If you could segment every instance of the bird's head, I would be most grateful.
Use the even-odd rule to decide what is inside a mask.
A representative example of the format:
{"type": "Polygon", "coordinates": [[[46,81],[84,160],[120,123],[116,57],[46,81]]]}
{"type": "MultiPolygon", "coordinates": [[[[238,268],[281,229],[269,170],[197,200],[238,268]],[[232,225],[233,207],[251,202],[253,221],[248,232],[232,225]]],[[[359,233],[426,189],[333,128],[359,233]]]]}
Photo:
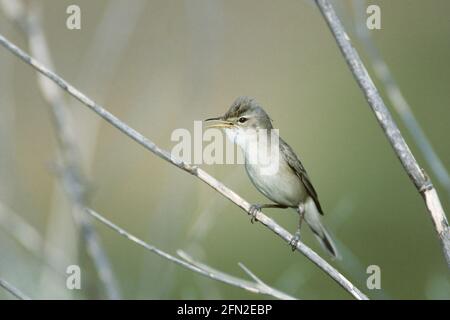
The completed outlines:
{"type": "Polygon", "coordinates": [[[271,130],[273,128],[271,120],[268,115],[254,99],[246,96],[243,96],[236,99],[226,113],[222,116],[207,119],[204,121],[216,121],[207,128],[220,128],[236,130],[238,131],[250,129],[256,130],[261,129],[271,130]]]}

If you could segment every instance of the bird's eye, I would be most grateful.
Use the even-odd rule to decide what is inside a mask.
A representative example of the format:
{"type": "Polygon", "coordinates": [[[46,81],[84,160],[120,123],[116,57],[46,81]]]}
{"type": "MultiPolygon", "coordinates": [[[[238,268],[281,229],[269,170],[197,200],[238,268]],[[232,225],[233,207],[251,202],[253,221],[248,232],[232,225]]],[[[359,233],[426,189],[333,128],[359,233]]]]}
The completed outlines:
{"type": "Polygon", "coordinates": [[[239,123],[245,123],[248,119],[244,117],[240,117],[238,120],[239,123]]]}

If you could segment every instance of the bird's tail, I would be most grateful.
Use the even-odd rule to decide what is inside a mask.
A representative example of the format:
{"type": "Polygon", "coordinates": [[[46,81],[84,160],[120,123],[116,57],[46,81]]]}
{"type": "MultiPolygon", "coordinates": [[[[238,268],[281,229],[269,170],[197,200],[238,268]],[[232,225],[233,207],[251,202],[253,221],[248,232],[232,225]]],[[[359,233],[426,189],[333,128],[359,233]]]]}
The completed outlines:
{"type": "Polygon", "coordinates": [[[336,259],[340,259],[340,256],[334,243],[331,237],[326,229],[322,223],[321,220],[320,214],[312,198],[308,198],[305,204],[305,213],[304,218],[307,223],[322,246],[332,257],[336,259]]]}

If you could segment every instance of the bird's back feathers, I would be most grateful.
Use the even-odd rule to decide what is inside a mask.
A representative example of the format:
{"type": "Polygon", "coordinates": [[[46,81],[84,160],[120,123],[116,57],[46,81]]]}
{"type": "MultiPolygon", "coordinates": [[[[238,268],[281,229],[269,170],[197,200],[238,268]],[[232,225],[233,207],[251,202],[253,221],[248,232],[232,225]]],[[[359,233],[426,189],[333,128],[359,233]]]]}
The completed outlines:
{"type": "Polygon", "coordinates": [[[291,147],[280,137],[279,140],[280,147],[280,151],[282,155],[288,163],[291,168],[300,179],[304,185],[309,195],[313,200],[316,206],[319,213],[323,215],[323,211],[319,201],[317,193],[313,186],[309,177],[304,167],[291,147]]]}

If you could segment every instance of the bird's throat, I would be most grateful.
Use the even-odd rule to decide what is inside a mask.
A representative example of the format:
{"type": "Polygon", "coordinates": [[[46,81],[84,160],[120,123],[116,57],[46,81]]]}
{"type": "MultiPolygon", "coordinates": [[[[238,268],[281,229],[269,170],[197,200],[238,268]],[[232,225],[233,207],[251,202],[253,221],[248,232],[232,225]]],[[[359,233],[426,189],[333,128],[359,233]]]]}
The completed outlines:
{"type": "Polygon", "coordinates": [[[263,165],[266,165],[274,160],[279,160],[279,137],[275,132],[264,130],[245,130],[237,128],[226,129],[227,138],[233,143],[240,147],[244,154],[246,162],[259,163],[263,165]]]}

